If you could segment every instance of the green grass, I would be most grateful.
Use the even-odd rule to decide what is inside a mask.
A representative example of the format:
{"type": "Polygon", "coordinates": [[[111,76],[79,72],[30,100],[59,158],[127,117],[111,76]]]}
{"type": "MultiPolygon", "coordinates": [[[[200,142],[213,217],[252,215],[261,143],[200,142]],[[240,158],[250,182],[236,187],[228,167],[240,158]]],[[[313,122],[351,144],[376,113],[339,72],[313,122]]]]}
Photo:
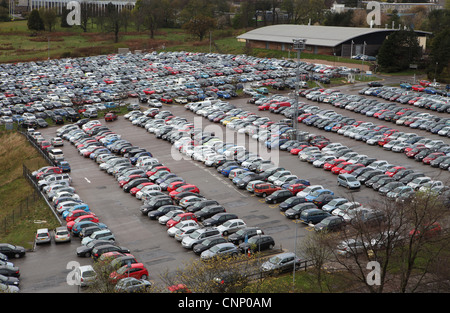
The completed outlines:
{"type": "Polygon", "coordinates": [[[0,131],[0,228],[0,242],[8,242],[30,248],[33,243],[36,229],[46,227],[50,229],[59,225],[53,214],[43,199],[34,194],[34,189],[22,175],[22,163],[32,170],[48,165],[37,151],[28,142],[25,137],[15,131],[0,131]],[[9,148],[14,146],[14,150],[9,148]]]}

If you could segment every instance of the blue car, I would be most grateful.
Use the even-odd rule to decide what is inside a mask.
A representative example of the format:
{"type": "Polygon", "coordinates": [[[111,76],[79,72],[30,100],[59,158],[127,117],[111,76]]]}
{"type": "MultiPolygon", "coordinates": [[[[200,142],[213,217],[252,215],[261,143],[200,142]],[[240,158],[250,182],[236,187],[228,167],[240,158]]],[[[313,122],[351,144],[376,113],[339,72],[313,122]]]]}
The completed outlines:
{"type": "Polygon", "coordinates": [[[222,170],[221,173],[223,175],[226,177],[228,177],[230,172],[231,172],[231,170],[238,168],[240,167],[236,165],[231,165],[233,166],[229,166],[222,170]]]}
{"type": "Polygon", "coordinates": [[[88,205],[86,204],[81,204],[72,207],[62,212],[62,216],[65,220],[70,213],[71,212],[75,210],[83,210],[87,212],[90,212],[90,209],[88,205]]]}
{"type": "Polygon", "coordinates": [[[149,152],[139,152],[141,153],[137,153],[134,157],[129,158],[132,165],[135,165],[139,157],[144,156],[148,156],[153,157],[153,155],[149,152]]]}
{"type": "Polygon", "coordinates": [[[323,194],[327,194],[334,195],[334,192],[328,189],[319,189],[315,191],[306,196],[305,198],[307,202],[311,202],[321,195],[323,194]]]}
{"type": "Polygon", "coordinates": [[[97,223],[90,221],[81,221],[81,222],[74,224],[72,230],[72,234],[75,236],[79,236],[80,233],[82,229],[91,226],[98,226],[103,229],[109,228],[104,224],[102,223],[97,223]]]}
{"type": "Polygon", "coordinates": [[[60,169],[61,167],[62,172],[66,173],[71,172],[71,168],[69,162],[65,161],[60,161],[56,164],[60,169]]]}

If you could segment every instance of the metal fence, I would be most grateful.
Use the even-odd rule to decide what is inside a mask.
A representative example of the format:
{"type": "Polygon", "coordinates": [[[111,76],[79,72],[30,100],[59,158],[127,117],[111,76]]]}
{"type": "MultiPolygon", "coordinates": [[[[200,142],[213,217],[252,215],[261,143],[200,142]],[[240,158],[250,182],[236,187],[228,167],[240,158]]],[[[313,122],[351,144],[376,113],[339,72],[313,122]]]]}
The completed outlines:
{"type": "Polygon", "coordinates": [[[35,206],[34,207],[35,202],[40,199],[40,194],[34,189],[32,194],[29,195],[22,201],[12,211],[7,213],[6,215],[1,218],[0,223],[0,233],[6,234],[11,226],[12,226],[24,216],[25,216],[34,210],[35,206]]]}

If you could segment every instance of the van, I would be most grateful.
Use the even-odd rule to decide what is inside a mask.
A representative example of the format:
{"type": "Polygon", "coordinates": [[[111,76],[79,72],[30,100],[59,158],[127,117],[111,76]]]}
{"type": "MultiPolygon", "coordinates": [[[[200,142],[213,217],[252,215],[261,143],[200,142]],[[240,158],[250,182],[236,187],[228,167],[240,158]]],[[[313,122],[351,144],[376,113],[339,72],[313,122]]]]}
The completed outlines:
{"type": "Polygon", "coordinates": [[[350,174],[339,174],[337,178],[337,184],[340,186],[347,187],[345,188],[352,189],[357,189],[361,187],[361,183],[357,180],[355,176],[350,174]]]}

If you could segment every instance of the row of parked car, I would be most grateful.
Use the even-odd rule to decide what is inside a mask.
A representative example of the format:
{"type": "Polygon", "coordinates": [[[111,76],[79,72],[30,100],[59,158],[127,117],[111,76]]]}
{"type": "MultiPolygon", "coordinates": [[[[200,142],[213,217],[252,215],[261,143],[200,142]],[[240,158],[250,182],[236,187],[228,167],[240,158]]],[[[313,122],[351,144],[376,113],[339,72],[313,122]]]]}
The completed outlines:
{"type": "Polygon", "coordinates": [[[0,243],[0,293],[16,293],[20,292],[20,270],[18,266],[15,266],[11,259],[15,259],[23,257],[26,255],[26,250],[24,247],[15,245],[8,243],[0,243]]]}
{"type": "MultiPolygon", "coordinates": [[[[129,292],[142,291],[150,287],[151,283],[147,280],[149,275],[147,268],[141,263],[137,261],[128,248],[118,245],[114,233],[105,224],[100,222],[96,215],[92,212],[86,204],[68,203],[64,203],[56,208],[66,221],[66,226],[73,236],[81,238],[81,244],[76,250],[77,257],[92,257],[94,261],[104,263],[110,272],[110,279],[111,283],[115,284],[115,290],[119,292],[129,292]],[[66,209],[66,205],[73,205],[73,207],[66,209]]],[[[71,142],[78,150],[83,157],[93,157],[100,151],[87,149],[95,144],[103,133],[99,130],[94,130],[102,124],[97,120],[92,120],[88,122],[63,126],[57,130],[58,135],[71,142]],[[97,138],[89,142],[86,138],[97,138]],[[82,135],[89,133],[88,137],[82,135]]],[[[77,269],[76,276],[81,286],[88,286],[94,281],[96,275],[94,269],[91,265],[82,266],[77,269]]]]}
{"type": "MultiPolygon", "coordinates": [[[[234,155],[235,159],[217,167],[219,172],[231,178],[233,183],[240,188],[244,188],[258,196],[264,196],[266,203],[279,203],[280,212],[284,212],[286,217],[300,220],[306,224],[316,224],[315,229],[321,230],[333,220],[332,225],[342,226],[356,216],[356,212],[360,212],[361,218],[369,221],[379,217],[378,213],[367,208],[363,208],[361,204],[351,202],[347,199],[335,196],[334,192],[320,185],[311,185],[310,182],[293,175],[290,171],[282,167],[277,167],[273,163],[239,149],[236,145],[228,144],[228,150],[220,149],[223,143],[212,136],[204,145],[203,153],[207,154],[203,158],[190,153],[189,148],[180,146],[179,149],[196,160],[203,161],[207,166],[209,157],[217,156],[222,159],[221,153],[234,155]],[[337,217],[330,213],[341,205],[341,209],[334,212],[337,217]],[[322,210],[329,202],[333,202],[326,210],[322,210]],[[241,161],[239,153],[245,157],[241,161]]],[[[348,160],[353,161],[347,163],[349,167],[338,168],[337,163],[334,172],[338,175],[338,184],[351,188],[359,188],[360,182],[353,176],[349,174],[351,165],[364,166],[356,162],[367,159],[367,165],[378,160],[370,159],[366,156],[361,156],[338,143],[330,143],[327,138],[303,133],[304,142],[283,138],[277,148],[296,154],[300,154],[302,160],[308,161],[318,167],[323,167],[327,162],[336,159],[336,153],[348,160]],[[323,149],[324,157],[320,156],[314,159],[303,158],[302,150],[310,149],[321,154],[323,149]]],[[[263,130],[272,130],[270,125],[279,126],[266,119],[239,109],[230,109],[224,113],[237,118],[226,123],[226,127],[237,130],[243,129],[245,133],[256,133],[260,122],[263,130]]],[[[221,103],[196,112],[210,119],[225,106],[221,103]]],[[[186,108],[195,107],[199,104],[192,104],[186,108]]],[[[279,135],[274,128],[272,135],[279,135]]],[[[378,161],[374,166],[381,165],[378,161]]]]}
{"type": "Polygon", "coordinates": [[[410,105],[415,107],[424,108],[434,111],[450,113],[450,105],[447,98],[449,94],[448,91],[437,89],[431,86],[427,86],[425,80],[422,84],[413,85],[406,83],[401,83],[399,87],[377,86],[372,88],[370,87],[361,89],[359,93],[367,95],[374,96],[393,102],[410,105]]]}

